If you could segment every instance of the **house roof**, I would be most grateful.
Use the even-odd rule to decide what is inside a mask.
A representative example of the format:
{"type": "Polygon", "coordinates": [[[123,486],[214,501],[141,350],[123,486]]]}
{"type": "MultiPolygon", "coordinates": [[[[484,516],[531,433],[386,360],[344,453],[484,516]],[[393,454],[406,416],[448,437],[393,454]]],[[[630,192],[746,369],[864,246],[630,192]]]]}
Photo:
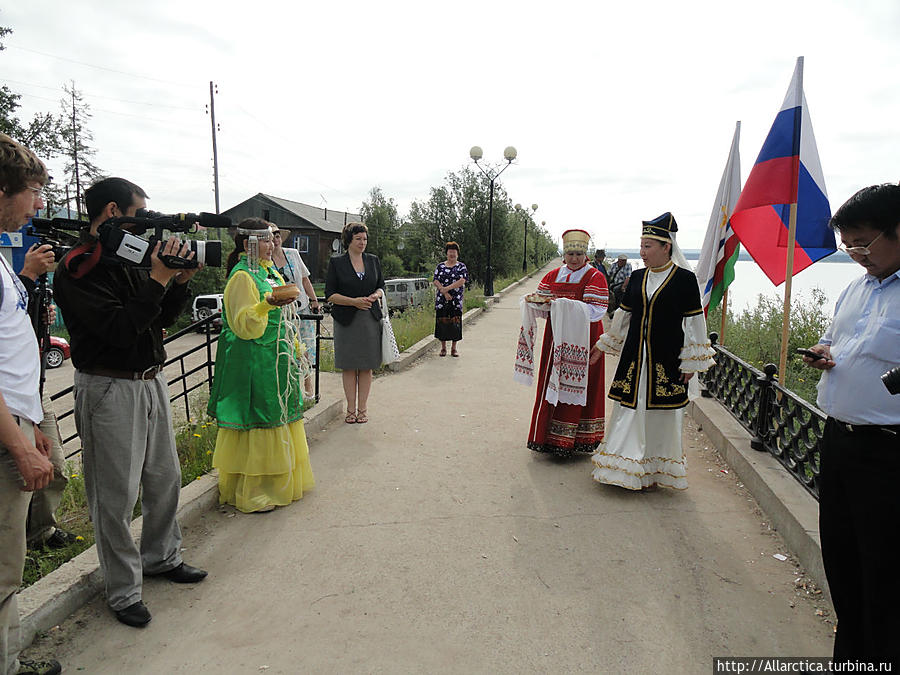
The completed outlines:
{"type": "Polygon", "coordinates": [[[305,220],[318,229],[339,234],[342,230],[345,222],[362,221],[362,217],[358,214],[333,210],[328,210],[294,201],[262,193],[256,196],[266,199],[305,220]]]}

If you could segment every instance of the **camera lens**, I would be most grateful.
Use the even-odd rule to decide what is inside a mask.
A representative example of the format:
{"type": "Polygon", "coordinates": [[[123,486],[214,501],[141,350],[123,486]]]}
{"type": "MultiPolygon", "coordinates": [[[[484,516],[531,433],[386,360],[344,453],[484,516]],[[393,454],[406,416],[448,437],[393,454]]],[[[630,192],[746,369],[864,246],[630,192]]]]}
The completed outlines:
{"type": "Polygon", "coordinates": [[[206,266],[218,267],[222,267],[222,245],[221,241],[215,240],[190,240],[190,249],[194,251],[197,262],[206,266]]]}

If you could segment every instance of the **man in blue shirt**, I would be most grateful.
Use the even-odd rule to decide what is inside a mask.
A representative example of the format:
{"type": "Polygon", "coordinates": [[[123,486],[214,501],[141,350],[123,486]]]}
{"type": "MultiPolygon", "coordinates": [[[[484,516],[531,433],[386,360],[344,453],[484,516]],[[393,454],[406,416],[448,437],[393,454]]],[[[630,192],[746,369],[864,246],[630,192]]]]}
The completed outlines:
{"type": "Polygon", "coordinates": [[[807,365],[825,371],[818,386],[818,406],[828,415],[820,452],[819,507],[823,562],[838,620],[834,649],[835,661],[900,662],[900,614],[895,610],[893,594],[885,587],[897,569],[895,536],[900,515],[897,486],[900,481],[900,396],[891,396],[879,377],[900,363],[900,185],[886,184],[864,188],[851,197],[834,215],[830,224],[839,232],[843,248],[867,273],[850,284],[838,298],[832,323],[818,345],[811,347],[821,358],[803,357],[807,365]]]}

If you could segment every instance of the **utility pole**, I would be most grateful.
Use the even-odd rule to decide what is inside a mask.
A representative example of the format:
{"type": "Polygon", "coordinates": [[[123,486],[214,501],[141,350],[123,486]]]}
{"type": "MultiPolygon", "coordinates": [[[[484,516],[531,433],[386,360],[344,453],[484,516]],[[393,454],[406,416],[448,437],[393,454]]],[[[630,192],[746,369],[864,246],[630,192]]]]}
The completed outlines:
{"type": "Polygon", "coordinates": [[[219,191],[218,170],[216,133],[218,128],[215,120],[214,99],[214,94],[218,92],[213,81],[210,81],[210,102],[208,110],[211,120],[213,159],[214,193],[215,197],[215,214],[220,213],[219,191]]]}

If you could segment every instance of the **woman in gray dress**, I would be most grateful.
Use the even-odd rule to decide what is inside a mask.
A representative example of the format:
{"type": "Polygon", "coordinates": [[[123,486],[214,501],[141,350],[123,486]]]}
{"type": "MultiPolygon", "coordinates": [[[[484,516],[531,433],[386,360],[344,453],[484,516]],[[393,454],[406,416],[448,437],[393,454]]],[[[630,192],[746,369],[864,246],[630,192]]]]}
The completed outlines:
{"type": "Polygon", "coordinates": [[[342,380],[347,406],[346,423],[368,423],[367,402],[372,380],[372,371],[381,366],[381,306],[379,300],[384,294],[384,280],[379,259],[373,255],[364,253],[367,243],[368,230],[364,223],[351,222],[343,227],[342,240],[346,253],[330,258],[326,280],[325,297],[332,304],[335,362],[335,366],[342,370],[342,380]]]}

